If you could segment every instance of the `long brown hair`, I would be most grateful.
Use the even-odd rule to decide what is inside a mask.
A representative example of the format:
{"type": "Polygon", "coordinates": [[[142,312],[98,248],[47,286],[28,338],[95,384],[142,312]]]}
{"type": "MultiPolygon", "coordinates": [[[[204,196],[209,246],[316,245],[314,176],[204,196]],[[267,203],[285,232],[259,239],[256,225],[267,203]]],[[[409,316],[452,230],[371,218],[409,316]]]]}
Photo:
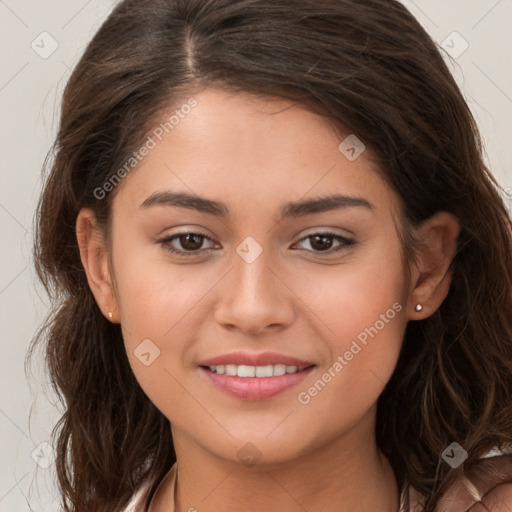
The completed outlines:
{"type": "Polygon", "coordinates": [[[152,494],[175,459],[169,422],[142,391],[129,365],[119,325],[112,325],[103,317],[88,286],[75,235],[75,222],[80,208],[92,207],[107,233],[114,190],[101,199],[95,194],[136,151],[159,115],[192,94],[210,86],[286,98],[307,106],[362,139],[378,160],[380,171],[401,199],[404,253],[413,258],[412,228],[440,210],[452,213],[462,224],[449,296],[430,318],[408,324],[397,368],[378,401],[377,443],[392,465],[400,486],[411,485],[427,497],[425,512],[433,511],[445,489],[459,473],[469,471],[489,449],[512,442],[512,263],[511,223],[496,182],[483,162],[481,142],[476,123],[438,48],[418,22],[397,0],[126,0],[120,3],[96,34],[69,79],[63,98],[59,134],[44,166],[49,169],[36,218],[35,262],[37,271],[53,302],[52,312],[30,347],[43,342],[52,383],[65,404],[65,412],[54,430],[57,474],[66,512],[116,511],[124,507],[139,485],[148,484],[152,494]],[[457,472],[441,459],[442,451],[456,440],[470,456],[457,472]]]}

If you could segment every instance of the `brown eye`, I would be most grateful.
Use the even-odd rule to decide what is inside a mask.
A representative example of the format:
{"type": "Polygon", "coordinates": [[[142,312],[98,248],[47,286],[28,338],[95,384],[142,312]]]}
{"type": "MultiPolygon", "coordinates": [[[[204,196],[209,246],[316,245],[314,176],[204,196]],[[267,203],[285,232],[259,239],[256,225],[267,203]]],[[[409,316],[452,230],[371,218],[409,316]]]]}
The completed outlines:
{"type": "Polygon", "coordinates": [[[354,245],[355,241],[349,239],[338,234],[328,232],[324,233],[314,233],[303,238],[299,243],[306,241],[309,241],[309,245],[312,249],[306,249],[318,253],[335,253],[343,250],[347,250],[349,246],[354,245]],[[333,245],[335,240],[339,241],[339,245],[333,249],[333,245]]]}
{"type": "Polygon", "coordinates": [[[164,239],[159,242],[165,250],[176,255],[185,257],[190,256],[194,256],[211,248],[202,249],[205,240],[212,242],[212,239],[206,235],[201,233],[188,232],[184,233],[179,233],[164,239]]]}
{"type": "Polygon", "coordinates": [[[323,251],[331,249],[333,242],[333,237],[328,235],[320,234],[318,235],[314,235],[310,237],[311,240],[310,245],[316,250],[323,251]]]}
{"type": "Polygon", "coordinates": [[[193,233],[189,233],[191,234],[180,235],[178,238],[182,247],[186,250],[194,251],[199,249],[202,244],[203,239],[202,235],[200,235],[193,233]]]}

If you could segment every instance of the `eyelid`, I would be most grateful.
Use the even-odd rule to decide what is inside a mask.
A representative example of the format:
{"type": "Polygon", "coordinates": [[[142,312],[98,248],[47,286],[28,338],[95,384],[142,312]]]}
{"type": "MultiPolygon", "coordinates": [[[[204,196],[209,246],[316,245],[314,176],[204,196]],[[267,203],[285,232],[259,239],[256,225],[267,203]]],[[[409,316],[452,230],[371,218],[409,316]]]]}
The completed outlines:
{"type": "Polygon", "coordinates": [[[305,233],[301,239],[305,237],[310,236],[317,234],[330,234],[334,236],[338,236],[344,238],[348,240],[354,237],[355,239],[356,234],[348,229],[334,228],[325,226],[327,227],[319,227],[307,229],[305,232],[301,229],[294,238],[298,237],[301,233],[305,233]],[[337,230],[342,231],[338,232],[337,230]]]}

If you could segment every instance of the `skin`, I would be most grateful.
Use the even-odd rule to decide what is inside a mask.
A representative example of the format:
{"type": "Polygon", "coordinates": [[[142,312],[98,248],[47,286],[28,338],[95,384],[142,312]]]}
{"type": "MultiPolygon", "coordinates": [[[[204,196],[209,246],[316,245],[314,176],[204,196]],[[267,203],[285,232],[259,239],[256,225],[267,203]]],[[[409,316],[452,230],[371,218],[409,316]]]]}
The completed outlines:
{"type": "MultiPolygon", "coordinates": [[[[170,421],[178,462],[177,504],[181,512],[193,507],[201,512],[262,511],[397,511],[399,499],[395,477],[389,464],[375,443],[376,402],[395,368],[407,322],[431,316],[448,294],[451,274],[448,270],[456,245],[458,222],[442,211],[420,226],[417,233],[426,243],[412,268],[411,283],[406,282],[395,218],[400,214],[398,196],[375,171],[368,150],[351,162],[337,148],[348,134],[339,135],[319,116],[287,101],[207,89],[196,96],[198,104],[119,185],[113,204],[112,239],[107,242],[90,209],[82,209],[77,220],[77,235],[90,287],[103,312],[122,326],[127,353],[136,378],[150,399],[170,421]],[[198,367],[202,360],[239,349],[255,353],[272,350],[315,363],[313,373],[302,383],[268,400],[252,401],[229,397],[209,384],[198,367]],[[397,302],[402,308],[354,358],[307,404],[298,403],[298,393],[307,391],[351,345],[360,333],[373,325],[397,302]],[[167,205],[139,207],[153,192],[167,190],[186,192],[225,203],[231,214],[229,219],[167,205]],[[283,204],[337,193],[366,199],[373,208],[349,207],[282,220],[278,219],[283,204]],[[201,254],[183,259],[168,252],[161,239],[182,232],[203,233],[212,238],[193,241],[201,254]],[[328,230],[356,242],[329,256],[308,236],[328,230]],[[252,263],[247,263],[235,250],[247,236],[253,236],[264,252],[252,263]],[[162,353],[147,367],[133,353],[144,339],[150,339],[162,353]],[[256,447],[259,461],[249,468],[236,454],[248,441],[256,447]],[[417,303],[424,305],[420,313],[413,309],[417,303]]],[[[153,500],[151,512],[166,512],[172,489],[165,480],[153,500]]],[[[326,249],[343,246],[343,242],[332,236],[326,249]]],[[[186,240],[175,239],[171,246],[185,251],[186,240]]]]}

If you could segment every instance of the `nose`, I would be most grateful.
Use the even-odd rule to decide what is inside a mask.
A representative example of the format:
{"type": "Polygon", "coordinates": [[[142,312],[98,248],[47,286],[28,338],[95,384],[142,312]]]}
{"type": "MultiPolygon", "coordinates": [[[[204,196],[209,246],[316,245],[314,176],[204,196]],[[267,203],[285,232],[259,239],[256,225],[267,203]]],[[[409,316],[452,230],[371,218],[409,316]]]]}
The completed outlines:
{"type": "Polygon", "coordinates": [[[233,259],[233,267],[221,284],[217,291],[218,299],[216,303],[215,318],[218,324],[230,330],[238,329],[244,333],[257,334],[273,329],[284,328],[292,323],[295,315],[294,300],[295,296],[286,283],[286,278],[283,273],[272,269],[269,265],[264,251],[252,264],[245,261],[236,254],[233,259]]]}

